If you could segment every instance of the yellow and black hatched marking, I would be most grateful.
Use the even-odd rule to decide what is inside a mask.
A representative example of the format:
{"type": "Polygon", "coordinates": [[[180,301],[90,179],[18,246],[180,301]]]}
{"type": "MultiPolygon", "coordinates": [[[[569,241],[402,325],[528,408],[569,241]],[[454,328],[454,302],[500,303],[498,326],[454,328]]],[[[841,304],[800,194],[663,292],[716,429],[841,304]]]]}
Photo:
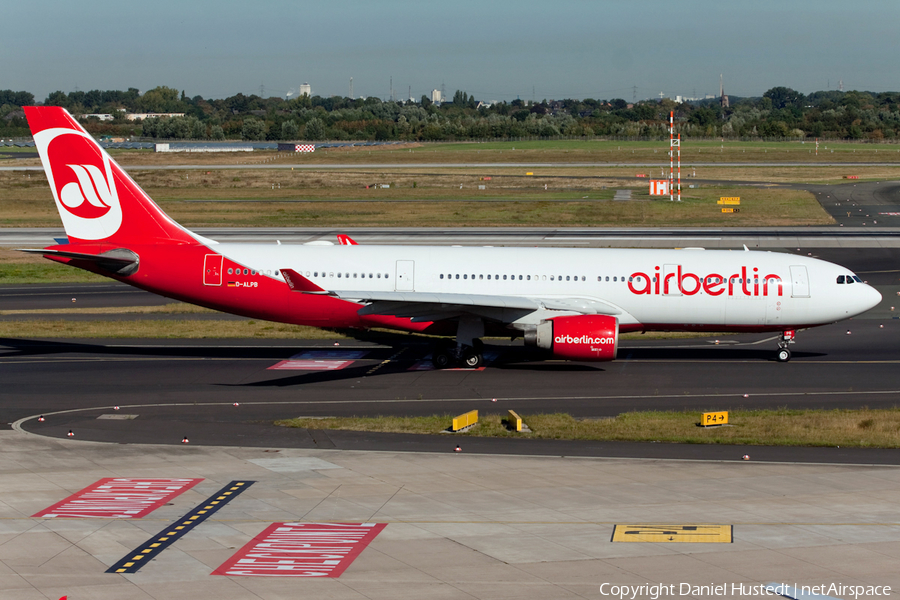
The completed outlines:
{"type": "Polygon", "coordinates": [[[233,481],[220,490],[176,522],[151,538],[108,569],[105,573],[135,573],[150,560],[205,520],[249,487],[255,481],[233,481]]]}
{"type": "Polygon", "coordinates": [[[616,524],[614,528],[611,542],[654,542],[671,543],[675,542],[704,543],[733,543],[733,526],[729,525],[661,525],[639,524],[616,524]]]}

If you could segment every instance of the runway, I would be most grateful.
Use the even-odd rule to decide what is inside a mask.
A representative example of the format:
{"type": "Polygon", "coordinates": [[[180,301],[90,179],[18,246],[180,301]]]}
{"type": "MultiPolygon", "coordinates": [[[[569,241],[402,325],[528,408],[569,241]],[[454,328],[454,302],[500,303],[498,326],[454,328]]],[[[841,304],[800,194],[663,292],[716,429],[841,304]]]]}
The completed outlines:
{"type": "MultiPolygon", "coordinates": [[[[296,416],[457,414],[473,409],[500,412],[512,408],[521,413],[568,412],[577,417],[607,417],[631,410],[693,410],[790,407],[805,408],[891,407],[900,402],[896,374],[900,359],[900,319],[872,317],[802,332],[790,364],[773,362],[774,338],[763,335],[736,335],[713,339],[622,342],[617,362],[598,364],[546,360],[518,346],[490,340],[485,351],[493,358],[485,370],[431,371],[428,344],[408,343],[399,335],[396,344],[375,344],[344,340],[265,342],[245,340],[180,341],[52,341],[0,340],[0,378],[4,383],[3,418],[8,422],[44,413],[49,418],[41,424],[33,418],[22,425],[27,430],[62,438],[72,428],[82,440],[176,444],[185,436],[200,444],[295,447],[323,447],[306,435],[272,428],[271,420],[296,416]],[[319,370],[282,370],[279,365],[290,360],[325,362],[319,370]],[[97,419],[117,405],[134,419],[97,419]]],[[[560,454],[553,444],[540,443],[519,452],[560,454]]],[[[412,449],[434,449],[436,440],[404,441],[412,449]]],[[[671,455],[658,448],[639,449],[638,456],[671,455]]],[[[562,452],[606,455],[603,447],[562,452]]],[[[379,441],[365,435],[365,447],[377,450],[379,441]]],[[[341,443],[360,448],[359,435],[341,443]]],[[[325,447],[340,447],[329,432],[325,447]]],[[[382,440],[391,449],[398,440],[382,440]]],[[[496,444],[492,451],[510,452],[496,444]]]]}

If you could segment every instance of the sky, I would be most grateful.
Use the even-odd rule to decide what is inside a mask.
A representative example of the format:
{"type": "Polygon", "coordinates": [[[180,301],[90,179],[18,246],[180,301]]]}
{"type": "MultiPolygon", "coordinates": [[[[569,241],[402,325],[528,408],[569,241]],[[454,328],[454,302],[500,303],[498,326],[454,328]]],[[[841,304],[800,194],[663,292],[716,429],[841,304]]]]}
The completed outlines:
{"type": "Polygon", "coordinates": [[[410,0],[245,1],[221,0],[86,1],[28,0],[4,5],[0,42],[0,89],[28,90],[41,102],[52,91],[137,88],[143,91],[162,85],[183,90],[189,97],[222,98],[240,93],[282,97],[308,81],[315,96],[348,95],[351,76],[354,96],[390,97],[392,79],[395,98],[419,97],[443,86],[450,97],[458,88],[482,100],[589,98],[632,99],[718,94],[720,73],[728,95],[759,96],[774,86],[786,86],[805,93],[829,89],[880,91],[900,91],[900,70],[897,59],[900,4],[897,0],[757,0],[746,2],[700,0],[611,2],[606,0],[451,0],[439,3],[410,0]]]}

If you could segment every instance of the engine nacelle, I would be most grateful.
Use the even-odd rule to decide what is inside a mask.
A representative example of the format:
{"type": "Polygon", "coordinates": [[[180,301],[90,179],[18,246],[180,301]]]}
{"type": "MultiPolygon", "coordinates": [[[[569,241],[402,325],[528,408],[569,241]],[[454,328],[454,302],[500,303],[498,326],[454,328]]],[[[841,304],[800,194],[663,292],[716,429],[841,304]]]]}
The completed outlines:
{"type": "Polygon", "coordinates": [[[616,358],[619,331],[617,318],[605,315],[581,315],[558,317],[545,321],[532,330],[525,332],[525,343],[549,350],[557,357],[575,360],[600,361],[610,361],[616,358]]]}

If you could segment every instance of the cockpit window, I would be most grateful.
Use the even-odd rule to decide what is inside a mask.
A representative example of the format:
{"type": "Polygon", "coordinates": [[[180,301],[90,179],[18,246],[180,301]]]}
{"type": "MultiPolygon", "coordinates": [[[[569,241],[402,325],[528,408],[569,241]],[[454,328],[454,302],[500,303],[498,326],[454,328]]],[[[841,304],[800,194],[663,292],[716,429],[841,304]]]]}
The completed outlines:
{"type": "Polygon", "coordinates": [[[846,282],[847,284],[851,284],[854,283],[854,280],[851,275],[846,277],[846,282]]]}
{"type": "Polygon", "coordinates": [[[844,284],[845,282],[845,276],[843,275],[838,275],[837,278],[836,283],[839,284],[844,284]]]}
{"type": "Polygon", "coordinates": [[[853,274],[853,279],[854,281],[862,283],[862,281],[858,276],[854,275],[853,274]]]}

